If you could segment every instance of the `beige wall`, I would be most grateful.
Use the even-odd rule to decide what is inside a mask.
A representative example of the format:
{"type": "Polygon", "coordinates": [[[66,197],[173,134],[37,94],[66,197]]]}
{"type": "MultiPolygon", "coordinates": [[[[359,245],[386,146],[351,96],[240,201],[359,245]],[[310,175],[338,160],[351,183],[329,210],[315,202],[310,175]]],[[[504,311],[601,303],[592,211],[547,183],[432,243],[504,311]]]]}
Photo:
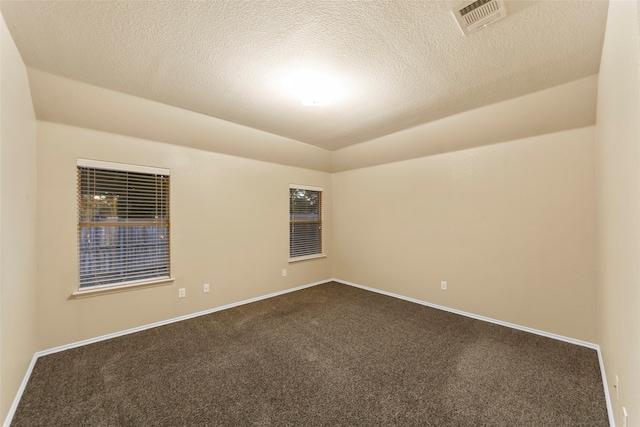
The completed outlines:
{"type": "Polygon", "coordinates": [[[640,250],[639,139],[637,10],[613,1],[599,89],[598,125],[553,133],[552,122],[534,123],[519,116],[546,114],[538,106],[558,103],[570,128],[592,124],[594,76],[520,99],[468,113],[477,119],[506,108],[519,117],[507,123],[489,121],[498,131],[477,135],[442,130],[463,129],[468,114],[401,133],[332,154],[294,141],[28,69],[40,122],[35,122],[24,67],[2,21],[2,125],[0,145],[0,242],[3,248],[0,263],[1,414],[4,419],[33,352],[156,322],[335,277],[461,310],[586,341],[602,343],[608,375],[621,377],[621,399],[614,406],[618,416],[623,401],[637,421],[639,394],[639,268],[640,250]],[[76,198],[75,162],[78,157],[170,168],[172,172],[172,272],[175,284],[79,299],[69,297],[77,289],[76,198]],[[327,258],[288,264],[288,185],[294,183],[325,187],[325,242],[327,258]],[[596,301],[595,164],[599,164],[600,299],[596,301]],[[187,298],[177,299],[177,288],[187,289],[187,298]],[[203,294],[202,283],[211,283],[211,293],[203,294]],[[449,291],[440,291],[440,280],[448,281],[449,291]],[[594,312],[600,307],[599,330],[594,312]],[[331,175],[331,159],[339,173],[331,175]]]}
{"type": "Polygon", "coordinates": [[[57,76],[35,69],[28,69],[34,106],[38,119],[158,141],[253,159],[323,171],[331,171],[331,152],[320,148],[251,128],[179,108],[57,76]]]}
{"type": "Polygon", "coordinates": [[[597,86],[597,74],[584,78],[512,99],[468,111],[338,150],[333,153],[333,171],[337,172],[466,149],[533,136],[594,125],[596,118],[597,86]]]}
{"type": "Polygon", "coordinates": [[[330,278],[332,271],[332,236],[331,229],[332,191],[331,175],[327,173],[247,159],[190,148],[47,122],[38,122],[38,268],[38,349],[45,349],[196,312],[330,278]],[[171,169],[171,267],[174,284],[82,299],[69,298],[77,288],[76,197],[76,158],[146,165],[171,169]],[[324,230],[326,258],[288,264],[288,195],[290,182],[323,187],[326,217],[324,230]],[[204,283],[211,283],[211,292],[205,295],[201,289],[204,283]],[[186,298],[178,300],[178,288],[186,288],[186,298]],[[288,268],[288,277],[282,277],[282,268],[288,268]]]}
{"type": "Polygon", "coordinates": [[[599,238],[598,267],[599,291],[598,295],[600,343],[617,425],[622,426],[622,407],[625,406],[629,414],[629,426],[640,426],[640,79],[639,70],[640,56],[638,2],[634,1],[610,1],[609,14],[600,72],[597,116],[598,144],[597,182],[598,186],[598,232],[599,238]],[[613,386],[616,374],[619,378],[619,399],[613,386]]]}
{"type": "Polygon", "coordinates": [[[460,310],[585,341],[596,342],[594,158],[595,128],[578,129],[483,147],[334,174],[334,275],[338,278],[460,310]],[[441,292],[439,283],[448,281],[449,290],[441,292]]]}
{"type": "Polygon", "coordinates": [[[36,237],[36,124],[25,67],[4,22],[0,15],[0,44],[1,48],[0,87],[0,323],[0,420],[4,420],[36,350],[36,313],[35,309],[36,283],[35,255],[36,237]]]}

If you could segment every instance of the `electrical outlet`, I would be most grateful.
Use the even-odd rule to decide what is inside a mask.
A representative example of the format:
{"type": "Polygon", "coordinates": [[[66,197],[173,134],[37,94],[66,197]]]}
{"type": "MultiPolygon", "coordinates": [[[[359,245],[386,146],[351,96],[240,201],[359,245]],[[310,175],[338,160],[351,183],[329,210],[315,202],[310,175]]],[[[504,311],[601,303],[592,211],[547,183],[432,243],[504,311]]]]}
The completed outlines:
{"type": "Polygon", "coordinates": [[[445,281],[441,281],[441,290],[445,290],[446,292],[447,288],[447,282],[445,281]]]}
{"type": "Polygon", "coordinates": [[[184,288],[179,288],[179,298],[185,298],[186,296],[186,289],[184,288]]]}
{"type": "Polygon", "coordinates": [[[287,276],[287,271],[286,269],[282,269],[282,276],[285,277],[287,276]]]}
{"type": "Polygon", "coordinates": [[[203,291],[204,293],[208,293],[210,290],[210,285],[207,283],[206,282],[203,286],[203,291]]]}

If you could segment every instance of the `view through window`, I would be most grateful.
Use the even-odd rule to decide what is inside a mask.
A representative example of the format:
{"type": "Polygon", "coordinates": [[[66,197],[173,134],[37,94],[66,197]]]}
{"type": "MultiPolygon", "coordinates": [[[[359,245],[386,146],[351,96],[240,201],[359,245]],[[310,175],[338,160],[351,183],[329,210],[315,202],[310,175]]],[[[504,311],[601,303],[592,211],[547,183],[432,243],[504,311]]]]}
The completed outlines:
{"type": "Polygon", "coordinates": [[[323,251],[322,244],[322,189],[317,187],[295,186],[290,187],[290,259],[318,255],[322,255],[323,251]]]}
{"type": "Polygon", "coordinates": [[[78,233],[79,279],[80,289],[146,282],[170,277],[169,230],[169,170],[91,161],[79,161],[77,169],[78,179],[78,233]]]}

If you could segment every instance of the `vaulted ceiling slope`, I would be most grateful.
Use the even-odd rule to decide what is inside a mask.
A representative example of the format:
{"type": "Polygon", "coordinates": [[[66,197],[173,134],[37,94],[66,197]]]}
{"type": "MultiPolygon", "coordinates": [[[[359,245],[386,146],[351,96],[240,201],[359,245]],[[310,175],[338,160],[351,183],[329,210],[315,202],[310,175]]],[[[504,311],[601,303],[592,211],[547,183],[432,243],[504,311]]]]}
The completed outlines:
{"type": "Polygon", "coordinates": [[[0,1],[0,9],[25,62],[30,67],[78,81],[175,106],[264,131],[329,150],[336,150],[476,108],[569,82],[598,72],[604,35],[608,1],[599,0],[545,1],[505,1],[508,16],[483,30],[464,36],[450,11],[466,1],[450,0],[344,1],[340,0],[158,1],[0,1]],[[282,77],[303,67],[322,72],[344,85],[343,96],[327,106],[308,107],[283,89],[282,77]]]}

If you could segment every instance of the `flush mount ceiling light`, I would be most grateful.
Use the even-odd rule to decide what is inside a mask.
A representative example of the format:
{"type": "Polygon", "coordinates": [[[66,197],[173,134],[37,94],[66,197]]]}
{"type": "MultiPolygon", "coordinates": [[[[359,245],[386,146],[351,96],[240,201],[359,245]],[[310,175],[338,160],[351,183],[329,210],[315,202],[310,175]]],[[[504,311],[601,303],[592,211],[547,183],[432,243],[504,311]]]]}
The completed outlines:
{"type": "Polygon", "coordinates": [[[304,106],[323,106],[328,105],[341,97],[343,93],[343,87],[339,82],[318,71],[305,70],[291,73],[283,79],[283,84],[287,91],[298,98],[304,106]]]}

